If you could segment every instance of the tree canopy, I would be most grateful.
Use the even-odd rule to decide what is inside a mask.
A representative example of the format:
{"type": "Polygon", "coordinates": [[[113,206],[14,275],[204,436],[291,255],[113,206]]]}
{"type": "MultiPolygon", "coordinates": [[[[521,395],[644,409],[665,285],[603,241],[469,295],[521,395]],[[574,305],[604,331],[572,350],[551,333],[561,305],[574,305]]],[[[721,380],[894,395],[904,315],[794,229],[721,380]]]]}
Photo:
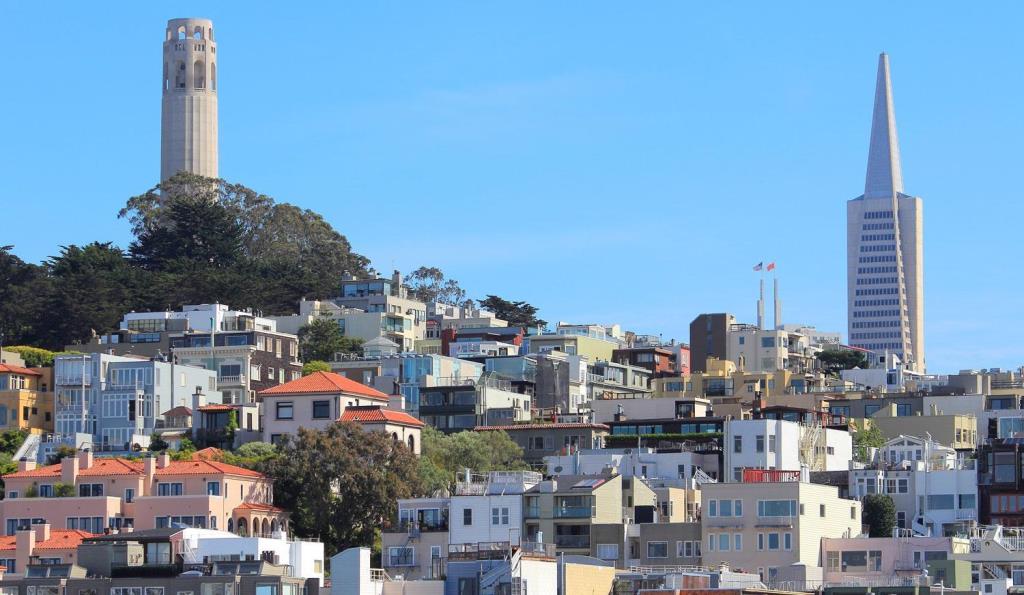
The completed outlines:
{"type": "Polygon", "coordinates": [[[466,293],[456,280],[446,278],[440,268],[422,266],[404,277],[403,282],[409,289],[411,294],[414,298],[426,303],[437,302],[452,305],[461,306],[467,302],[466,293]]]}
{"type": "Polygon", "coordinates": [[[886,441],[885,436],[877,426],[870,424],[868,420],[863,420],[860,426],[853,424],[853,432],[854,460],[866,463],[868,462],[868,448],[878,448],[884,445],[886,441]]]}
{"type": "Polygon", "coordinates": [[[297,535],[305,537],[318,536],[325,545],[327,557],[348,547],[373,545],[377,530],[383,522],[397,516],[397,499],[419,496],[422,490],[416,457],[402,441],[396,441],[383,432],[367,432],[357,424],[343,422],[319,431],[302,428],[297,435],[284,437],[278,448],[280,454],[264,463],[260,468],[275,479],[274,490],[275,504],[291,511],[291,526],[297,535]]]}
{"type": "Polygon", "coordinates": [[[868,364],[866,355],[862,352],[845,349],[840,350],[836,349],[828,349],[819,353],[817,357],[826,371],[835,374],[842,370],[847,370],[855,368],[866,368],[868,364]]]}
{"type": "Polygon", "coordinates": [[[480,307],[494,313],[497,318],[508,321],[510,326],[531,327],[541,327],[546,326],[547,322],[537,317],[538,308],[523,301],[510,301],[495,295],[487,295],[485,299],[477,301],[480,307]]]}
{"type": "Polygon", "coordinates": [[[498,470],[521,470],[529,468],[523,460],[523,450],[503,431],[493,431],[479,432],[465,431],[447,435],[427,425],[422,431],[421,444],[420,470],[426,491],[430,493],[451,488],[458,474],[467,469],[477,473],[481,473],[498,470]]]}
{"type": "Polygon", "coordinates": [[[349,241],[316,213],[268,197],[242,185],[182,172],[140,195],[129,198],[119,215],[129,221],[134,237],[127,253],[108,242],[62,246],[60,253],[41,264],[28,264],[13,254],[10,246],[0,247],[0,331],[4,344],[20,344],[59,349],[69,344],[89,341],[94,333],[112,332],[125,312],[181,308],[182,304],[220,302],[236,308],[252,308],[268,314],[292,314],[300,298],[324,298],[335,294],[342,273],[366,274],[368,259],[352,251],[349,241]]]}
{"type": "Polygon", "coordinates": [[[869,526],[869,537],[891,537],[897,521],[895,504],[890,496],[886,494],[868,494],[862,500],[862,523],[869,526]]]}
{"type": "Polygon", "coordinates": [[[312,360],[304,363],[302,369],[302,375],[306,376],[316,372],[331,372],[331,367],[327,362],[319,360],[312,360]]]}
{"type": "Polygon", "coordinates": [[[324,362],[332,360],[335,353],[356,353],[361,349],[362,339],[344,336],[336,320],[330,316],[319,316],[298,331],[300,358],[304,361],[309,362],[317,360],[324,362]]]}

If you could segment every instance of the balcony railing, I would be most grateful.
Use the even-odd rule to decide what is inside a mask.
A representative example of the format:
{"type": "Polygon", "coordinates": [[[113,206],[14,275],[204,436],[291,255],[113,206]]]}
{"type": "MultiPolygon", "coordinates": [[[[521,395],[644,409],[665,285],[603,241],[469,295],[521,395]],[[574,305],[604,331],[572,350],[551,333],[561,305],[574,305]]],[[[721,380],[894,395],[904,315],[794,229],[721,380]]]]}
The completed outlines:
{"type": "Polygon", "coordinates": [[[553,514],[554,518],[590,518],[594,516],[595,512],[595,508],[591,506],[581,506],[577,507],[559,507],[554,509],[553,514]]]}
{"type": "Polygon", "coordinates": [[[540,506],[527,506],[524,510],[524,517],[533,519],[540,518],[540,506]]]}
{"type": "Polygon", "coordinates": [[[763,527],[790,527],[794,525],[795,520],[795,516],[787,515],[782,516],[758,516],[756,522],[756,526],[763,527]]]}
{"type": "Polygon", "coordinates": [[[245,375],[223,375],[218,377],[218,385],[229,385],[244,384],[245,380],[245,375]]]}
{"type": "Polygon", "coordinates": [[[562,548],[572,548],[577,549],[590,547],[590,535],[555,535],[555,546],[562,548]]]}

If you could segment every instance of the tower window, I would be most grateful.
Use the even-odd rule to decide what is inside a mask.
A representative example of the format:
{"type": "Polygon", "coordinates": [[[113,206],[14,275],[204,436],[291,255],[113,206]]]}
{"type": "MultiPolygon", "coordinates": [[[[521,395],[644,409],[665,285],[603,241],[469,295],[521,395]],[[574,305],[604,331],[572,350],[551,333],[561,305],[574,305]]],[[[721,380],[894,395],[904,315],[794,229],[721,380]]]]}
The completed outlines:
{"type": "Polygon", "coordinates": [[[184,26],[180,26],[177,31],[177,36],[178,40],[185,40],[187,35],[186,34],[186,29],[184,26]]]}
{"type": "Polygon", "coordinates": [[[216,65],[216,64],[211,62],[211,70],[210,75],[211,89],[215,92],[217,89],[216,65]]]}
{"type": "Polygon", "coordinates": [[[201,59],[194,62],[194,89],[204,89],[206,81],[205,76],[205,64],[201,59]]]}
{"type": "Polygon", "coordinates": [[[194,40],[202,40],[203,38],[203,31],[201,27],[198,26],[194,28],[193,37],[194,40]]]}
{"type": "Polygon", "coordinates": [[[176,70],[175,79],[175,89],[184,89],[186,86],[186,67],[183,61],[178,61],[176,70]]]}

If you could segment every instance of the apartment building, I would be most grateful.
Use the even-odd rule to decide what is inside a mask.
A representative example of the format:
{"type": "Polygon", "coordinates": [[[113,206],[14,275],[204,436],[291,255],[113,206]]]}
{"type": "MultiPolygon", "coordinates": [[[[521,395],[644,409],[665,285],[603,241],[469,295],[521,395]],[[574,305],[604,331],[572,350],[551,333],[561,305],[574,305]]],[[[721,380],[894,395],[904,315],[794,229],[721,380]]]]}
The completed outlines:
{"type": "Polygon", "coordinates": [[[652,374],[647,368],[624,363],[601,361],[587,365],[587,377],[588,401],[599,399],[617,398],[628,396],[643,398],[651,395],[652,391],[650,385],[652,374]]]}
{"type": "Polygon", "coordinates": [[[264,409],[263,442],[276,443],[283,435],[296,434],[300,428],[322,430],[338,422],[348,408],[364,406],[387,407],[389,400],[386,394],[332,372],[320,371],[262,391],[260,395],[264,409]]]}
{"type": "Polygon", "coordinates": [[[589,362],[602,361],[612,361],[615,350],[624,346],[624,339],[619,337],[614,330],[598,325],[572,325],[560,322],[553,333],[528,336],[527,341],[527,353],[545,353],[551,351],[558,351],[571,355],[577,355],[585,357],[589,362]]]}
{"type": "Polygon", "coordinates": [[[711,567],[723,564],[736,571],[756,572],[769,584],[784,581],[803,581],[820,579],[820,543],[823,538],[853,537],[861,534],[861,507],[859,502],[840,498],[836,487],[808,483],[799,471],[748,471],[741,482],[711,483],[702,485],[702,519],[703,563],[711,567]]]}
{"type": "Polygon", "coordinates": [[[0,363],[0,431],[18,430],[37,434],[54,431],[54,413],[53,368],[27,368],[22,365],[0,363]]]}
{"type": "Polygon", "coordinates": [[[728,330],[736,321],[733,315],[726,313],[716,313],[712,314],[700,314],[690,323],[689,330],[691,362],[691,368],[694,373],[701,373],[709,371],[707,365],[709,359],[728,360],[727,346],[728,342],[728,330]]]}
{"type": "Polygon", "coordinates": [[[425,424],[416,418],[402,411],[396,411],[384,408],[380,405],[347,406],[339,421],[356,423],[369,432],[382,432],[392,437],[395,442],[400,442],[406,445],[414,455],[419,455],[421,451],[421,432],[425,424]]]}
{"type": "Polygon", "coordinates": [[[978,446],[978,419],[971,415],[957,414],[948,415],[930,414],[911,416],[903,416],[895,415],[897,406],[893,403],[885,406],[871,417],[869,423],[878,429],[888,439],[896,438],[901,435],[916,436],[929,436],[937,443],[961,451],[972,451],[978,446]]]}
{"type": "Polygon", "coordinates": [[[225,318],[214,332],[194,331],[172,336],[170,342],[172,352],[178,364],[209,369],[217,372],[217,389],[222,393],[224,403],[256,403],[260,391],[300,378],[302,367],[298,355],[298,339],[296,335],[278,331],[275,322],[269,319],[245,315],[225,318]]]}
{"type": "Polygon", "coordinates": [[[505,431],[513,441],[523,449],[523,458],[527,463],[539,467],[543,465],[546,457],[561,454],[567,454],[587,449],[601,449],[604,438],[608,435],[609,427],[603,424],[597,424],[584,421],[571,421],[561,422],[557,421],[552,423],[527,423],[504,425],[477,426],[474,430],[479,432],[494,431],[505,431]]]}
{"type": "Polygon", "coordinates": [[[778,329],[765,329],[749,324],[731,324],[727,334],[726,359],[735,363],[739,371],[762,372],[772,372],[780,370],[788,370],[799,373],[811,371],[815,366],[815,358],[820,349],[812,346],[809,338],[799,333],[778,329]]]}
{"type": "MultiPolygon", "coordinates": [[[[401,576],[406,580],[439,579],[443,577],[448,554],[451,501],[449,497],[433,498],[400,499],[397,503],[397,518],[384,527],[381,535],[382,553],[382,567],[391,576],[401,576]]],[[[480,521],[486,520],[486,514],[480,521]]]]}
{"type": "Polygon", "coordinates": [[[742,481],[743,469],[777,469],[797,471],[806,466],[810,471],[847,471],[852,455],[852,439],[847,431],[791,421],[772,419],[757,419],[745,420],[731,419],[724,424],[725,465],[733,481],[742,481]]]}
{"type": "Polygon", "coordinates": [[[821,555],[824,565],[824,584],[829,585],[848,585],[854,583],[883,585],[893,579],[914,581],[930,568],[933,562],[952,560],[954,556],[968,553],[970,549],[967,538],[947,537],[927,537],[903,535],[896,535],[892,537],[877,538],[865,537],[839,538],[823,538],[821,545],[821,555]]]}
{"type": "Polygon", "coordinates": [[[5,568],[0,578],[0,586],[6,586],[7,581],[20,576],[24,576],[31,563],[50,565],[73,564],[77,562],[78,548],[84,538],[93,536],[89,532],[77,530],[53,529],[49,523],[41,523],[0,537],[0,564],[5,568]]]}
{"type": "MultiPolygon", "coordinates": [[[[594,525],[623,525],[624,490],[621,475],[600,475],[596,476],[559,476],[543,481],[526,492],[524,496],[524,533],[526,541],[553,543],[559,553],[589,555],[595,545],[590,538],[594,525]]],[[[655,504],[655,497],[652,491],[648,498],[650,506],[655,504]]]]}
{"type": "Polygon", "coordinates": [[[717,456],[684,451],[660,452],[653,448],[633,448],[581,449],[570,454],[545,456],[546,471],[549,476],[562,475],[597,475],[603,472],[619,473],[625,479],[636,477],[648,480],[661,480],[680,481],[679,485],[692,486],[694,478],[701,479],[706,475],[705,468],[713,471],[717,470],[717,456]]]}
{"type": "Polygon", "coordinates": [[[523,495],[542,482],[541,473],[526,471],[497,471],[482,475],[474,475],[467,471],[456,485],[454,493],[450,498],[451,521],[449,527],[450,544],[505,543],[513,544],[523,541],[539,541],[522,537],[524,518],[524,502],[523,495]]]}
{"type": "Polygon", "coordinates": [[[639,397],[619,397],[595,399],[589,404],[595,421],[602,423],[632,419],[700,418],[706,416],[712,408],[710,400],[700,397],[665,397],[647,398],[639,397]]]}
{"type": "Polygon", "coordinates": [[[43,444],[39,454],[44,457],[61,445],[86,446],[95,451],[127,452],[137,445],[147,447],[151,436],[162,423],[161,414],[176,407],[193,405],[193,393],[218,401],[220,396],[216,388],[216,375],[212,370],[160,361],[95,353],[57,356],[54,361],[55,435],[53,440],[43,444]]]}
{"type": "Polygon", "coordinates": [[[0,512],[7,535],[41,524],[96,533],[129,527],[136,529],[165,528],[180,524],[196,527],[222,529],[240,534],[269,534],[278,530],[287,530],[288,516],[286,512],[273,506],[272,480],[262,474],[243,468],[202,458],[175,462],[165,453],[138,461],[120,458],[96,458],[90,450],[81,450],[74,456],[65,457],[58,464],[39,467],[32,461],[20,461],[17,471],[3,476],[7,498],[0,502],[0,512]]]}
{"type": "Polygon", "coordinates": [[[876,457],[866,468],[849,470],[849,485],[851,497],[859,500],[869,494],[889,494],[897,508],[897,527],[912,530],[915,534],[934,537],[954,535],[978,520],[978,506],[979,478],[974,460],[961,457],[955,450],[928,439],[909,436],[900,436],[887,442],[876,453],[876,457]]]}
{"type": "Polygon", "coordinates": [[[986,525],[1002,525],[1008,527],[1024,527],[1024,439],[1018,437],[992,439],[981,445],[977,453],[978,470],[977,479],[979,498],[979,522],[986,525]]]}
{"type": "Polygon", "coordinates": [[[484,373],[479,379],[465,378],[452,378],[438,382],[431,386],[420,386],[419,391],[419,418],[445,434],[472,429],[477,426],[506,425],[527,422],[531,419],[531,396],[512,391],[511,382],[493,373],[484,373]]]}
{"type": "Polygon", "coordinates": [[[678,375],[681,371],[677,363],[678,352],[675,345],[663,346],[659,344],[634,344],[633,346],[613,350],[612,361],[618,364],[644,368],[654,377],[678,375]]]}

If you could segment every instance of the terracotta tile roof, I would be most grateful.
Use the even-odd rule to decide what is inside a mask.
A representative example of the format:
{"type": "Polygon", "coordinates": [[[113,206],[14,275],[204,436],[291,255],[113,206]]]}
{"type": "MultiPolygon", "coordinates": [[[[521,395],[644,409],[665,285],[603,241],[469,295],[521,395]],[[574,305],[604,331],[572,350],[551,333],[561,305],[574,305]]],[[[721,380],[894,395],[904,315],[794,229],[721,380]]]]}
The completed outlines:
{"type": "Polygon", "coordinates": [[[9,373],[26,375],[37,376],[42,376],[41,373],[33,369],[16,366],[8,364],[0,364],[0,373],[9,373]]]}
{"type": "Polygon", "coordinates": [[[350,421],[360,423],[389,423],[413,427],[422,427],[426,424],[420,420],[406,413],[402,412],[385,409],[378,407],[350,407],[345,409],[339,421],[350,421]]]}
{"type": "Polygon", "coordinates": [[[265,476],[261,473],[237,466],[211,460],[192,460],[190,461],[170,461],[167,467],[159,468],[155,472],[157,476],[168,475],[226,474],[258,478],[265,476]]]}
{"type": "Polygon", "coordinates": [[[494,426],[476,426],[473,431],[489,431],[500,430],[504,431],[533,430],[560,429],[586,429],[609,430],[608,425],[593,423],[558,423],[536,424],[525,423],[521,424],[494,426]]]}
{"type": "Polygon", "coordinates": [[[334,394],[338,393],[351,394],[386,401],[389,395],[333,372],[318,371],[293,381],[264,390],[258,393],[263,396],[306,394],[334,394]]]}
{"type": "MultiPolygon", "coordinates": [[[[81,544],[84,539],[95,537],[94,534],[79,530],[51,529],[49,540],[35,543],[35,549],[55,550],[60,549],[67,549],[72,550],[77,548],[81,544]]],[[[0,538],[0,551],[14,551],[16,548],[16,536],[4,536],[0,538]]]]}
{"type": "Polygon", "coordinates": [[[223,450],[212,447],[208,447],[199,450],[192,454],[192,460],[219,460],[223,454],[223,450]]]}
{"type": "Polygon", "coordinates": [[[283,509],[269,504],[255,503],[243,503],[235,508],[235,510],[251,510],[267,512],[275,512],[280,513],[287,512],[283,509]]]}
{"type": "MultiPolygon", "coordinates": [[[[170,461],[167,467],[156,469],[155,475],[171,475],[224,474],[257,478],[265,476],[260,473],[239,466],[203,459],[187,461],[170,461]]],[[[134,461],[118,458],[95,458],[92,466],[79,472],[79,477],[102,477],[114,475],[139,475],[144,473],[144,463],[140,461],[134,461]]],[[[28,471],[16,472],[2,476],[5,479],[15,478],[50,477],[59,478],[61,474],[61,464],[55,464],[28,471]]]]}
{"type": "MultiPolygon", "coordinates": [[[[81,469],[78,474],[83,477],[95,477],[117,475],[134,475],[144,472],[142,461],[132,461],[120,458],[96,457],[91,467],[87,469],[81,469]]],[[[56,477],[61,477],[61,464],[44,466],[31,470],[16,472],[2,476],[5,479],[9,478],[56,477]]]]}
{"type": "Polygon", "coordinates": [[[202,412],[206,412],[208,411],[213,412],[226,411],[230,411],[234,409],[231,405],[223,404],[208,404],[199,407],[198,410],[202,412]]]}
{"type": "Polygon", "coordinates": [[[167,411],[162,414],[165,417],[174,417],[191,416],[193,411],[189,408],[184,406],[179,406],[167,411]]]}

